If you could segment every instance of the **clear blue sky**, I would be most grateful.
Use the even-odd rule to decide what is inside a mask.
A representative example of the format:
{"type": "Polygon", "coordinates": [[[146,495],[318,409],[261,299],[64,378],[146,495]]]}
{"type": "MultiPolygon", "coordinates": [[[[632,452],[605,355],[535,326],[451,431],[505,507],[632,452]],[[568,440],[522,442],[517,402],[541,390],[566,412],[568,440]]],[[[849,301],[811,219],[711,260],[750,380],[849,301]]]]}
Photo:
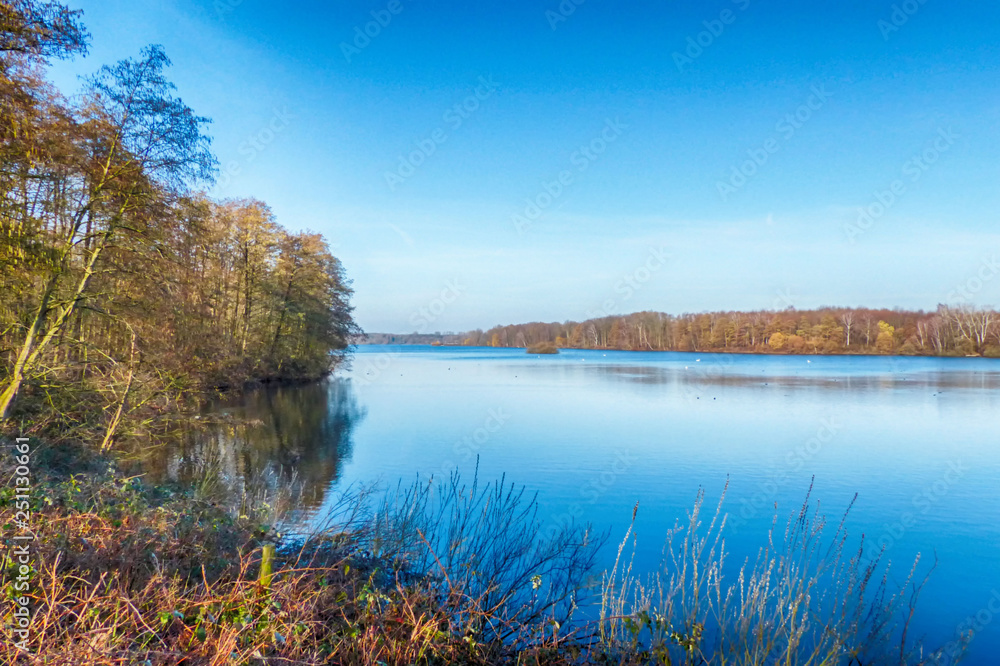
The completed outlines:
{"type": "Polygon", "coordinates": [[[278,3],[253,0],[74,0],[94,37],[90,56],[53,67],[53,77],[66,91],[76,88],[76,76],[160,42],[174,62],[171,75],[186,103],[215,121],[211,128],[223,172],[216,195],[255,196],[270,203],[283,225],[323,232],[354,280],[357,321],[368,331],[458,330],[534,320],[581,319],[596,313],[654,309],[672,312],[841,305],[931,308],[944,301],[1000,305],[1000,227],[1000,45],[996,39],[1000,8],[994,3],[945,0],[882,2],[797,3],[762,0],[616,3],[601,0],[536,2],[339,1],[278,3]]]}

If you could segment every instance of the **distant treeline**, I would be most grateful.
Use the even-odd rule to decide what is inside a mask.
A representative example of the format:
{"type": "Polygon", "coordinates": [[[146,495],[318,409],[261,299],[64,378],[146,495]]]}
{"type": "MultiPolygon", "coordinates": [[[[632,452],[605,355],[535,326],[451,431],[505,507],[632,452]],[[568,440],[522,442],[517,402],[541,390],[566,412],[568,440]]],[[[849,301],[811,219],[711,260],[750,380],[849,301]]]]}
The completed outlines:
{"type": "Polygon", "coordinates": [[[888,354],[954,356],[979,355],[1000,357],[1000,317],[996,311],[966,306],[952,307],[941,305],[935,312],[834,308],[800,310],[737,312],[733,311],[675,315],[649,311],[620,316],[611,316],[579,322],[533,323],[495,327],[486,331],[478,330],[465,334],[462,342],[466,345],[502,347],[526,347],[549,341],[560,347],[595,349],[716,352],[761,352],[807,354],[888,354]]]}
{"type": "Polygon", "coordinates": [[[252,199],[216,202],[194,189],[212,180],[216,164],[202,119],[178,99],[164,74],[169,62],[160,47],[145,48],[140,58],[101,68],[77,99],[64,99],[43,77],[46,60],[84,52],[88,38],[78,14],[56,3],[23,2],[4,7],[0,59],[0,413],[0,421],[14,415],[38,428],[47,423],[60,432],[100,429],[108,445],[122,424],[166,411],[192,389],[238,385],[252,380],[299,379],[323,375],[357,332],[348,301],[351,293],[341,266],[319,234],[290,232],[278,224],[267,205],[252,199]]]}
{"type": "Polygon", "coordinates": [[[408,345],[460,345],[465,344],[469,334],[441,333],[428,334],[418,333],[400,334],[378,333],[366,333],[357,337],[356,344],[385,344],[408,345]]]}

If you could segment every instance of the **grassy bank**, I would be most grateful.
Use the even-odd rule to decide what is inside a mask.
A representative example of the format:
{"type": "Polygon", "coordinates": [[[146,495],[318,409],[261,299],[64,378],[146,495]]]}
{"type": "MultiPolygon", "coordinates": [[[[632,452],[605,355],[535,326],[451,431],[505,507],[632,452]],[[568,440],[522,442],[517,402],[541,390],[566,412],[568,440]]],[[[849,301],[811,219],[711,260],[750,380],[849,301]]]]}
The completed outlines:
{"type": "MultiPolygon", "coordinates": [[[[191,488],[150,487],[84,447],[51,447],[31,442],[31,575],[27,591],[17,591],[15,500],[11,482],[0,495],[0,519],[5,531],[3,663],[126,664],[489,664],[654,663],[677,664],[952,664],[959,652],[933,654],[920,648],[907,633],[921,584],[914,564],[900,589],[890,589],[887,567],[850,549],[843,521],[831,527],[807,503],[766,539],[757,562],[747,562],[736,579],[725,575],[724,511],[703,512],[703,498],[668,537],[663,569],[648,576],[633,573],[628,554],[635,535],[626,534],[613,569],[598,574],[593,568],[603,539],[578,526],[539,539],[542,524],[532,497],[508,483],[462,485],[460,478],[345,496],[329,528],[298,539],[279,534],[269,498],[249,498],[227,507],[191,488]],[[27,642],[32,658],[19,651],[10,609],[18,595],[27,595],[33,612],[27,642]],[[579,607],[595,609],[583,621],[579,607]],[[264,555],[277,543],[272,562],[264,555]]],[[[10,481],[16,472],[5,456],[3,477],[10,481]]]]}
{"type": "MultiPolygon", "coordinates": [[[[550,613],[560,612],[592,563],[592,548],[581,531],[579,543],[569,543],[569,531],[542,550],[529,549],[521,522],[534,506],[510,487],[467,488],[477,500],[467,503],[455,494],[444,502],[424,487],[404,488],[377,498],[361,493],[344,499],[337,526],[303,539],[284,539],[274,526],[268,497],[246,498],[237,506],[223,507],[192,488],[151,487],[119,470],[113,461],[84,449],[38,445],[33,453],[30,510],[32,572],[29,591],[14,591],[18,565],[13,555],[16,509],[13,491],[0,495],[0,520],[5,526],[4,596],[7,601],[24,593],[30,597],[33,614],[27,646],[33,657],[20,653],[10,615],[5,618],[0,656],[4,663],[138,664],[363,663],[496,663],[518,658],[547,661],[567,650],[566,639],[545,629],[550,613]],[[473,565],[476,555],[467,548],[443,548],[441,533],[486,526],[505,543],[469,540],[467,546],[490,551],[497,560],[473,565]],[[264,565],[264,552],[277,543],[271,563],[264,565]],[[545,576],[544,592],[530,577],[545,576]],[[507,530],[498,523],[513,517],[507,530]]],[[[11,480],[15,472],[6,461],[3,476],[11,480]]]]}

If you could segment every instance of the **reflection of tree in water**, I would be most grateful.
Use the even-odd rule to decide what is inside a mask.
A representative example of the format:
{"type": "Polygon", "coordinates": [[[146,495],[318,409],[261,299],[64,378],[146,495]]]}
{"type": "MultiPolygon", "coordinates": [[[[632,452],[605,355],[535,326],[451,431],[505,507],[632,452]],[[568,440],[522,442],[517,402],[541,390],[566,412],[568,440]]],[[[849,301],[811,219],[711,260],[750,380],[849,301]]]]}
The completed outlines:
{"type": "Polygon", "coordinates": [[[230,499],[237,499],[244,494],[274,496],[275,491],[291,492],[298,509],[308,511],[320,505],[327,491],[338,477],[342,463],[350,459],[352,428],[365,417],[348,383],[337,378],[316,384],[265,388],[248,392],[239,398],[219,403],[209,413],[220,420],[187,433],[180,445],[167,452],[159,467],[162,475],[174,481],[201,483],[207,478],[219,483],[230,499]]]}

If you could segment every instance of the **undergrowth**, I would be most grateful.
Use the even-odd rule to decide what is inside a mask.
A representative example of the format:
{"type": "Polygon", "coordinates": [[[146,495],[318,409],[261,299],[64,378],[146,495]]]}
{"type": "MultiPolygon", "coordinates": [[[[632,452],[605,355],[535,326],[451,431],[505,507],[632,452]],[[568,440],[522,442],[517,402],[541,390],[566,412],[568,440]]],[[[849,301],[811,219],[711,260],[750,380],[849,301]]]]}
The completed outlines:
{"type": "MultiPolygon", "coordinates": [[[[15,592],[11,523],[14,511],[11,483],[0,492],[0,524],[4,524],[2,663],[89,664],[666,664],[911,665],[941,663],[941,655],[923,650],[907,633],[922,582],[913,567],[901,588],[891,589],[886,564],[863,561],[849,541],[843,519],[825,539],[826,521],[807,499],[782,530],[777,521],[755,561],[745,563],[733,580],[726,577],[723,503],[705,517],[702,492],[686,519],[668,534],[663,569],[647,577],[633,573],[627,547],[636,537],[630,528],[611,570],[595,576],[597,556],[606,539],[583,526],[569,526],[553,538],[542,539],[536,498],[507,482],[463,484],[460,478],[403,485],[382,494],[366,492],[345,495],[326,528],[303,535],[284,535],[268,498],[247,497],[235,505],[220,503],[198,488],[152,487],[84,448],[37,446],[33,457],[31,590],[15,592]],[[33,609],[28,654],[17,650],[9,611],[13,597],[27,593],[33,609]],[[589,622],[578,610],[600,608],[589,622]]],[[[0,469],[8,480],[14,472],[6,459],[0,469]]]]}

